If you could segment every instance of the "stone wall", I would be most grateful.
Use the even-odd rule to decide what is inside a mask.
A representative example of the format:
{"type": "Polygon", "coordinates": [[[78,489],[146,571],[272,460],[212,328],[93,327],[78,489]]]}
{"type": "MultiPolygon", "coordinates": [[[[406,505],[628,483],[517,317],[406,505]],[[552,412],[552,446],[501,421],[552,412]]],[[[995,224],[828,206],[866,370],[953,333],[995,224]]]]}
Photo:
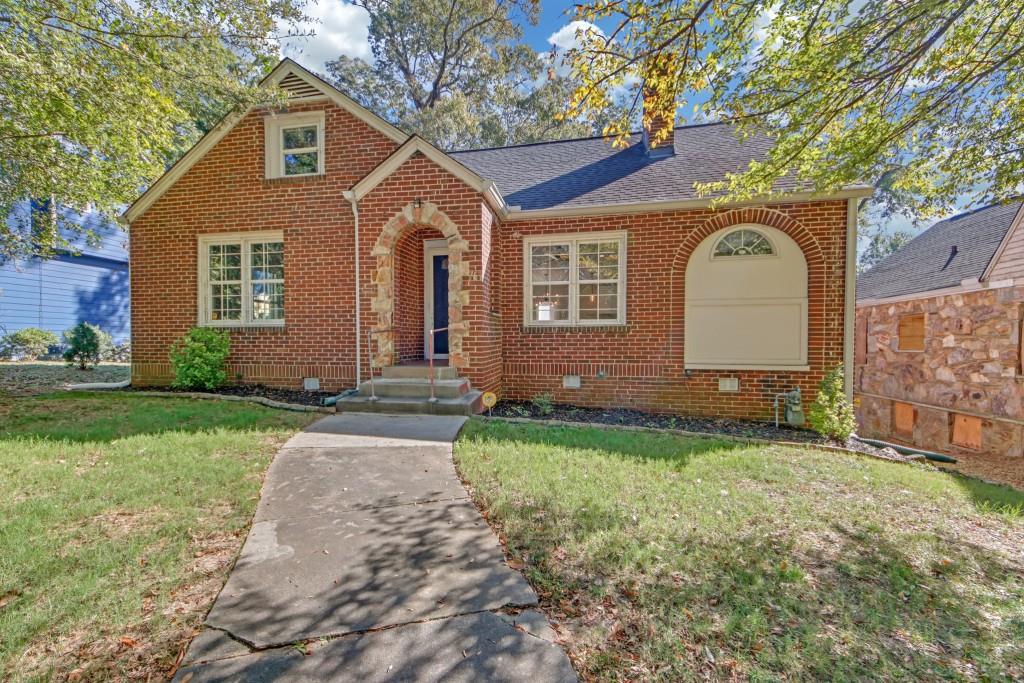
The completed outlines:
{"type": "Polygon", "coordinates": [[[982,452],[1021,456],[1024,437],[1024,376],[1021,365],[1021,326],[1024,315],[1024,287],[1006,287],[859,307],[855,383],[858,401],[858,417],[861,435],[909,443],[925,449],[952,452],[969,452],[951,442],[951,421],[956,413],[982,418],[982,452]],[[925,351],[900,351],[898,324],[902,316],[925,313],[925,351]],[[895,434],[893,403],[897,401],[912,405],[916,411],[912,436],[895,434]]]}

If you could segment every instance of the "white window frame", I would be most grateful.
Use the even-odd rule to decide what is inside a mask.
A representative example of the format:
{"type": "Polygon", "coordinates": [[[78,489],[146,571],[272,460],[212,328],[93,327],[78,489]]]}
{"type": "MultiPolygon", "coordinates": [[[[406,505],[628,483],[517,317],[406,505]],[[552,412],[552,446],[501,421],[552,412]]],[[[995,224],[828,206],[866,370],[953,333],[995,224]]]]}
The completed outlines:
{"type": "MultiPolygon", "coordinates": [[[[253,319],[252,304],[251,248],[253,244],[271,242],[284,242],[283,231],[260,231],[258,232],[222,233],[200,235],[198,239],[198,263],[199,267],[198,290],[198,325],[206,327],[225,327],[230,328],[253,327],[284,327],[286,318],[275,320],[253,319]],[[210,316],[210,299],[209,246],[214,245],[224,245],[241,244],[242,279],[241,283],[242,299],[242,311],[240,320],[212,320],[210,316]]],[[[287,286],[284,294],[287,302],[287,286]]]]}
{"type": "Polygon", "coordinates": [[[542,235],[523,238],[523,326],[528,327],[599,327],[620,326],[626,324],[627,276],[627,230],[580,233],[565,233],[554,235],[542,235]],[[594,242],[619,242],[618,287],[618,314],[615,320],[580,320],[579,315],[579,287],[578,244],[594,242]],[[532,247],[551,244],[568,244],[570,248],[569,269],[569,320],[543,321],[533,320],[532,293],[532,247]]]}
{"type": "Polygon", "coordinates": [[[292,114],[280,114],[265,118],[265,175],[267,179],[280,178],[301,178],[325,174],[325,147],[324,142],[325,116],[323,111],[292,114]],[[288,150],[287,153],[300,153],[317,152],[318,169],[315,173],[285,175],[284,161],[283,130],[300,127],[307,127],[312,125],[317,126],[317,147],[288,150]]]}

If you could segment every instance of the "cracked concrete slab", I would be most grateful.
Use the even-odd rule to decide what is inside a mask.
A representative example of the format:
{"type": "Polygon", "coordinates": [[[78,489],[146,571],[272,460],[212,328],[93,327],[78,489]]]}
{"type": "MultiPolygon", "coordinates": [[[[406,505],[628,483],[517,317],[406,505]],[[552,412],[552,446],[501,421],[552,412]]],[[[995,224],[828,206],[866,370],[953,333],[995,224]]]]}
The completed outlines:
{"type": "Polygon", "coordinates": [[[186,660],[193,680],[556,680],[576,680],[565,653],[553,642],[555,635],[541,613],[527,610],[508,621],[493,612],[507,606],[536,606],[538,598],[523,577],[506,565],[498,539],[473,505],[454,468],[451,444],[466,418],[344,414],[319,420],[287,443],[270,466],[253,526],[234,569],[207,617],[207,626],[189,647],[186,660]],[[306,656],[288,644],[312,642],[313,654],[306,656]]]}
{"type": "Polygon", "coordinates": [[[256,522],[237,563],[206,621],[259,648],[307,639],[513,605],[536,605],[537,597],[521,575],[507,566],[496,537],[470,501],[462,500],[379,508],[303,518],[256,522]]]}
{"type": "Polygon", "coordinates": [[[275,459],[271,466],[256,515],[257,521],[342,512],[350,510],[468,497],[452,463],[450,446],[431,445],[411,447],[406,446],[383,449],[361,447],[285,448],[275,459]]]}
{"type": "Polygon", "coordinates": [[[255,653],[182,668],[173,679],[179,683],[209,683],[223,681],[272,681],[315,682],[358,681],[362,683],[379,683],[395,681],[443,681],[449,683],[530,681],[552,683],[577,681],[577,677],[563,651],[557,646],[522,632],[493,613],[483,612],[344,637],[320,643],[312,643],[306,652],[290,647],[255,653]]]}
{"type": "Polygon", "coordinates": [[[293,437],[285,444],[285,448],[316,447],[357,447],[386,448],[406,446],[439,444],[449,446],[455,439],[467,418],[462,416],[400,415],[354,413],[341,413],[320,419],[293,437]]]}
{"type": "Polygon", "coordinates": [[[226,632],[208,628],[204,628],[193,638],[182,660],[182,666],[249,654],[251,649],[230,637],[226,632]]]}

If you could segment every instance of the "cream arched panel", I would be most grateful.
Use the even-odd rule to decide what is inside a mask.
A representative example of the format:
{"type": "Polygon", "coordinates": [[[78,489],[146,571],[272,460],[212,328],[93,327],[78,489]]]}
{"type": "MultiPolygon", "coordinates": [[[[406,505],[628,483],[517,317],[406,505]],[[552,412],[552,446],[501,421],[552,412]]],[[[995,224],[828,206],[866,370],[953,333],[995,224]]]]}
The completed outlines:
{"type": "Polygon", "coordinates": [[[700,243],[690,256],[685,273],[685,324],[684,364],[687,369],[807,369],[807,267],[804,255],[798,244],[782,231],[762,225],[734,225],[710,235],[700,243]]]}

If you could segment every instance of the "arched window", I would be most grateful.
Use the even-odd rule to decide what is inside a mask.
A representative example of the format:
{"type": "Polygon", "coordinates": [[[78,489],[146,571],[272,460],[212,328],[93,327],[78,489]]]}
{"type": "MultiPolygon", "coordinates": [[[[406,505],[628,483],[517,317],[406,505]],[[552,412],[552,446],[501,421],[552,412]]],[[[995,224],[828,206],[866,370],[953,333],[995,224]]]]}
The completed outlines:
{"type": "Polygon", "coordinates": [[[760,231],[748,228],[741,228],[729,232],[718,241],[713,252],[713,257],[762,256],[773,255],[775,251],[769,239],[760,231]]]}
{"type": "Polygon", "coordinates": [[[690,369],[807,369],[807,264],[800,246],[782,231],[762,225],[744,225],[727,228],[709,236],[696,247],[687,264],[685,277],[684,344],[684,366],[690,369]]]}

